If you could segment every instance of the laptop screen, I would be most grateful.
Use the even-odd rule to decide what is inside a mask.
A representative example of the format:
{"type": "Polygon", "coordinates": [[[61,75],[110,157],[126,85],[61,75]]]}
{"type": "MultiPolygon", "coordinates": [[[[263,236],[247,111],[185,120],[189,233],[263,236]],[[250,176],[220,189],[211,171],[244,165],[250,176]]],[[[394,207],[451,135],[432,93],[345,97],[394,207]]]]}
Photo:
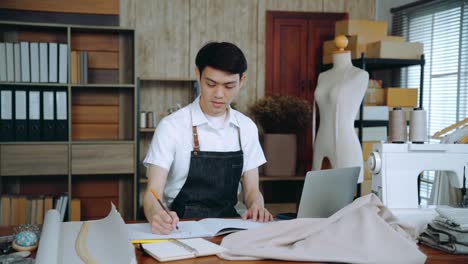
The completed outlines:
{"type": "Polygon", "coordinates": [[[350,167],[335,169],[311,171],[307,172],[302,193],[297,216],[299,218],[327,218],[353,201],[355,194],[360,171],[361,167],[350,167]]]}

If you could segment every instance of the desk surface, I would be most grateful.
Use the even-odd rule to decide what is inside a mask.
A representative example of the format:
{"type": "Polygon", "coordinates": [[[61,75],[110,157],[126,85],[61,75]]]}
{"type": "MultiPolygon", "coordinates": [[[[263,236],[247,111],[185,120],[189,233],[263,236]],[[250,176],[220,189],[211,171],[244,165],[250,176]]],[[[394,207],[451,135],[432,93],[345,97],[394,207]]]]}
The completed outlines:
{"type": "MultiPolygon", "coordinates": [[[[426,264],[445,264],[449,263],[454,264],[468,264],[468,255],[453,255],[437,250],[431,248],[424,245],[419,245],[420,250],[427,256],[426,264]]],[[[166,262],[172,264],[268,264],[272,263],[285,264],[296,264],[307,263],[305,262],[279,261],[270,260],[266,261],[231,261],[220,259],[215,256],[209,256],[185,260],[166,262]]],[[[137,260],[139,264],[150,264],[159,263],[158,261],[147,255],[143,255],[139,249],[136,249],[137,260]]],[[[13,227],[4,227],[0,226],[0,235],[7,235],[11,234],[13,227]]],[[[220,244],[222,236],[218,236],[208,240],[220,244]]]]}
{"type": "MultiPolygon", "coordinates": [[[[215,256],[207,256],[198,258],[175,261],[166,262],[172,264],[268,264],[272,263],[283,264],[291,264],[312,263],[310,262],[278,261],[274,260],[250,261],[230,261],[221,259],[215,256]]],[[[453,255],[437,250],[431,248],[424,245],[419,245],[419,249],[427,256],[426,264],[468,264],[468,255],[453,255]]],[[[137,250],[136,252],[137,258],[139,264],[149,264],[160,263],[151,257],[146,255],[143,255],[141,251],[137,250]]],[[[222,236],[218,236],[208,240],[219,244],[222,240],[222,236]]]]}

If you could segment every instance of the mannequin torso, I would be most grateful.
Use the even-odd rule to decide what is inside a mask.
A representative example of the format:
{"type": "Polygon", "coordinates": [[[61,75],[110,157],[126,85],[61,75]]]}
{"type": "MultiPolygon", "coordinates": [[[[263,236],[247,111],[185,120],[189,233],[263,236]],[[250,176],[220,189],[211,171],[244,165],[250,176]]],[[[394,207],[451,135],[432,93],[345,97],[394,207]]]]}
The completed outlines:
{"type": "Polygon", "coordinates": [[[322,168],[322,164],[325,158],[329,159],[332,168],[338,168],[354,166],[361,166],[361,170],[359,181],[362,182],[363,168],[362,149],[354,129],[354,121],[367,88],[369,77],[368,73],[352,65],[350,52],[342,52],[333,55],[333,68],[319,75],[315,96],[320,115],[320,123],[314,146],[313,169],[317,170],[322,168]]]}

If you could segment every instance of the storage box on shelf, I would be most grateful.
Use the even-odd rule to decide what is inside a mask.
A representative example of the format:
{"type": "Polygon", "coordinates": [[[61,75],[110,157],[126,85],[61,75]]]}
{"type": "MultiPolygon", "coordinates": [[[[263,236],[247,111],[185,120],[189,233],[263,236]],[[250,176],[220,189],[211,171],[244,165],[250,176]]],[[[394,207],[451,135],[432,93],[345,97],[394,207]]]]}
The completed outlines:
{"type": "Polygon", "coordinates": [[[115,202],[124,218],[133,220],[136,216],[137,184],[136,163],[136,116],[135,51],[134,30],[130,28],[30,23],[10,21],[0,21],[0,43],[13,43],[13,60],[15,55],[14,44],[19,43],[20,60],[7,61],[3,61],[0,51],[0,66],[4,62],[8,72],[13,66],[13,78],[0,79],[0,91],[2,89],[2,113],[5,108],[12,112],[8,115],[2,115],[2,129],[0,147],[0,175],[3,181],[13,182],[16,187],[7,191],[21,195],[21,186],[28,186],[31,179],[41,179],[53,187],[58,176],[64,180],[66,188],[62,191],[66,194],[70,205],[73,198],[80,198],[81,216],[83,220],[105,216],[110,208],[109,200],[115,202]],[[86,196],[86,189],[95,185],[114,190],[112,195],[93,197],[86,196]],[[7,138],[4,132],[24,124],[26,138],[7,138]],[[22,94],[16,97],[15,91],[26,91],[24,111],[17,104],[22,104],[22,94]],[[31,129],[36,123],[40,126],[39,136],[35,135],[31,129]],[[9,120],[12,128],[5,127],[3,118],[9,120]],[[103,206],[94,207],[93,212],[88,213],[93,204],[99,204],[103,206]],[[25,117],[20,119],[16,114],[26,112],[25,117]],[[10,106],[3,103],[7,99],[11,100],[10,106]],[[20,57],[28,51],[29,58],[20,57]],[[21,53],[22,42],[26,52],[21,53]],[[36,42],[38,47],[37,57],[35,49],[36,42]],[[3,91],[12,91],[10,96],[3,91]]]}

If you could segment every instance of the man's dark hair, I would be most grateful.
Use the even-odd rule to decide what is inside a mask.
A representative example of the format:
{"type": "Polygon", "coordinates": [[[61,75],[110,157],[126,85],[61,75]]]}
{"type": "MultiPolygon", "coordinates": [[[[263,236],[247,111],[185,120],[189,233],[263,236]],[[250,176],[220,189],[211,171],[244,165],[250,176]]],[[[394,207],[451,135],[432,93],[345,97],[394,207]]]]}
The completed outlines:
{"type": "Polygon", "coordinates": [[[247,62],[245,57],[243,53],[240,48],[233,44],[228,42],[210,42],[203,46],[199,51],[196,57],[195,63],[200,73],[200,78],[205,67],[209,66],[218,70],[219,70],[235,74],[239,74],[239,79],[247,69],[247,62]]]}

